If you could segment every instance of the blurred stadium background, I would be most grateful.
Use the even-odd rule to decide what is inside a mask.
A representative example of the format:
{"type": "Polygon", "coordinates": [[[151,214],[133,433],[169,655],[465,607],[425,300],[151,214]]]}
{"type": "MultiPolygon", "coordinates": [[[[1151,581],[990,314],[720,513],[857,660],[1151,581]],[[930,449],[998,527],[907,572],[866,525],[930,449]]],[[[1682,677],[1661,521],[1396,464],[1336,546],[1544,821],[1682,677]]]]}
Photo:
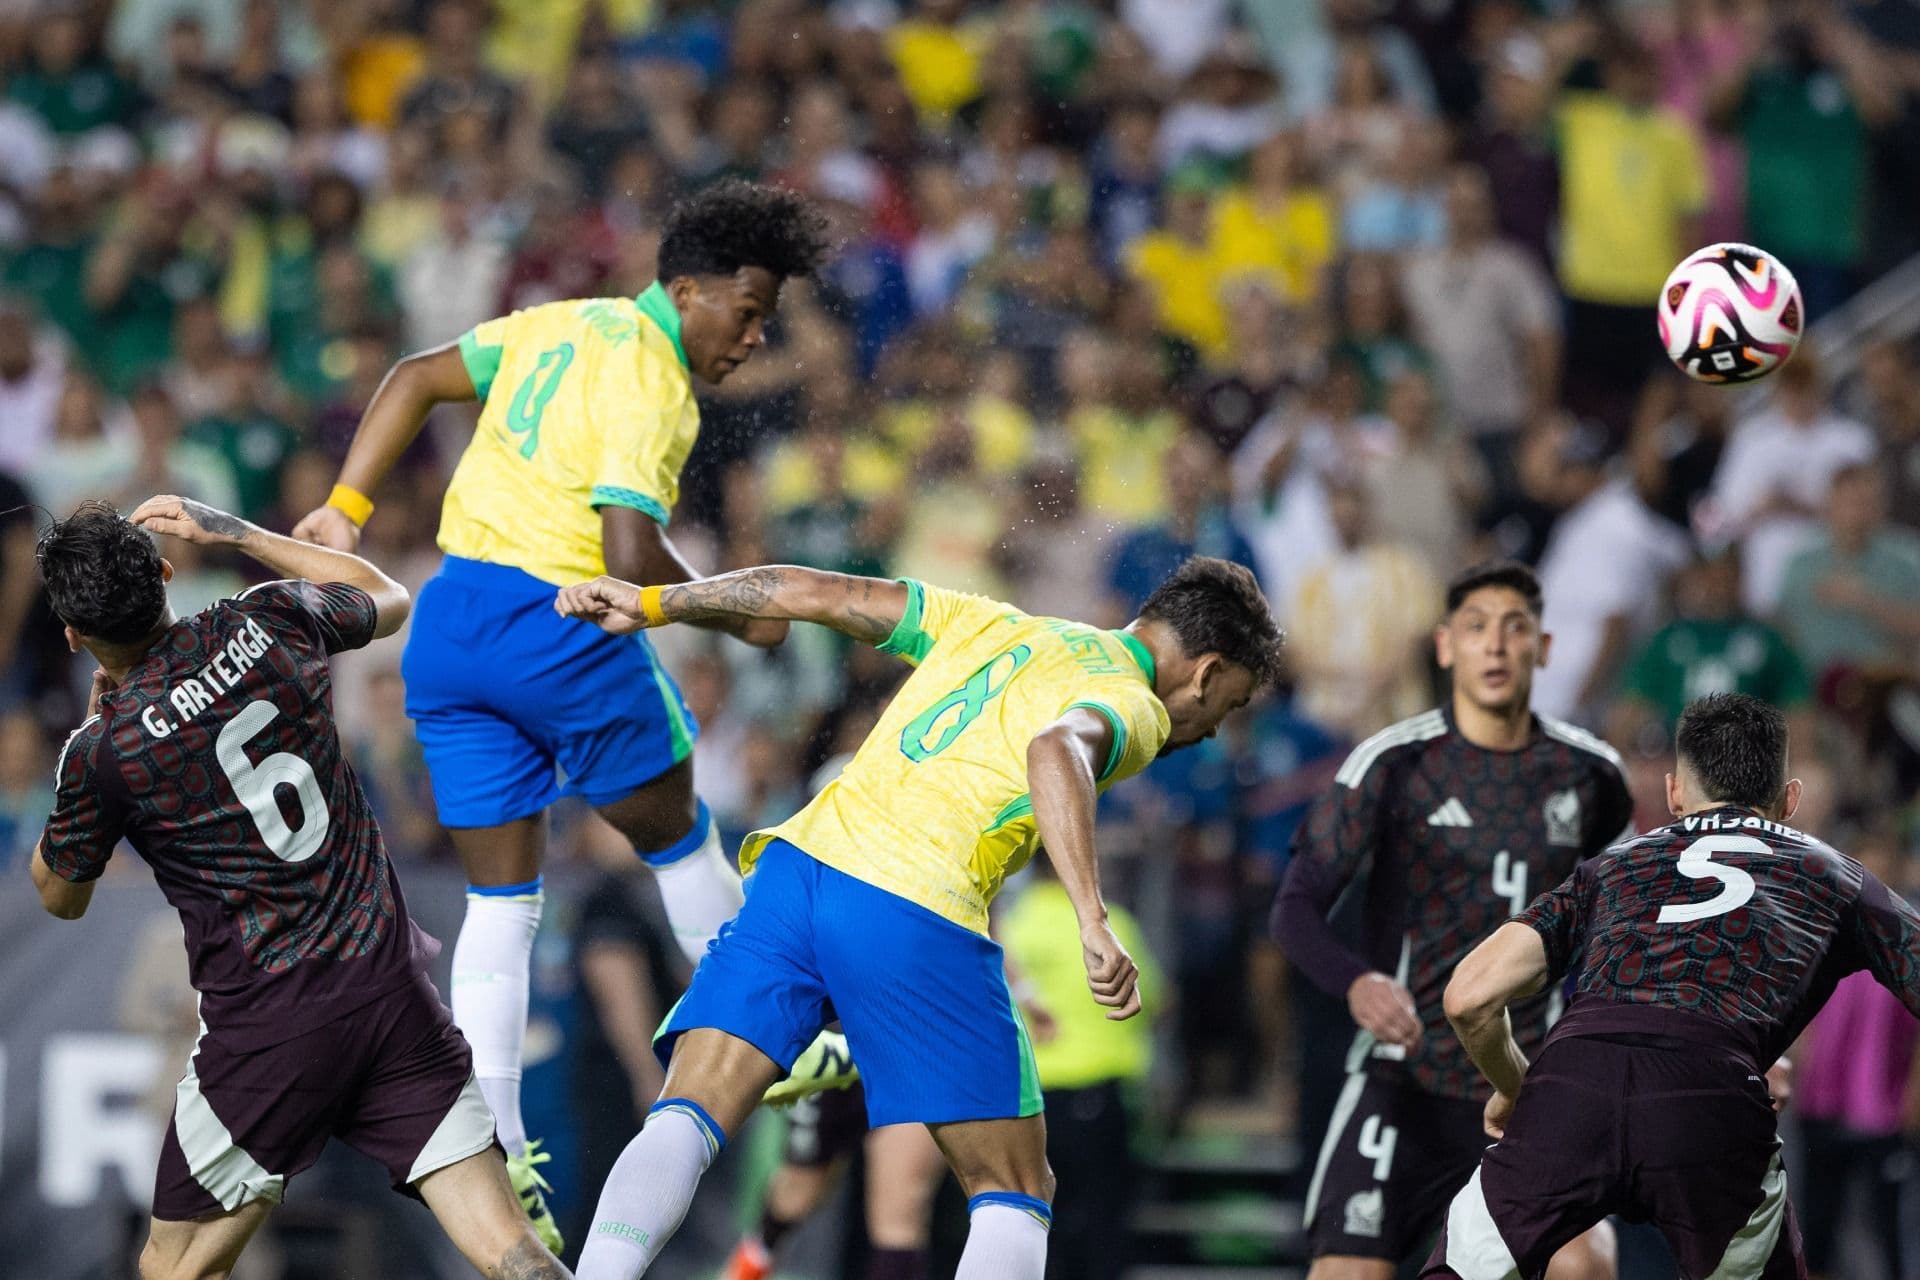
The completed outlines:
{"type": "MultiPolygon", "coordinates": [[[[1920,6],[1909,0],[1005,0],[0,0],[0,866],[0,1177],[0,1274],[64,1278],[129,1276],[160,1124],[195,1024],[175,924],[136,859],[117,859],[84,939],[36,918],[23,869],[50,799],[54,746],[79,718],[86,681],[36,594],[32,510],[176,490],[282,529],[322,500],[363,405],[392,360],[517,306],[646,286],[662,211],[675,194],[731,173],[791,184],[827,208],[842,247],[818,281],[791,285],[770,349],[709,400],[673,537],[712,569],[771,560],[917,576],[1112,626],[1185,554],[1225,554],[1255,567],[1291,635],[1295,683],[1212,742],[1115,790],[1103,808],[1102,849],[1164,972],[1146,1067],[1088,1081],[1074,1044],[1054,1046],[1055,1086],[1117,1085],[1131,1101],[1137,1164],[1105,1219],[1116,1275],[1157,1280],[1300,1275],[1299,1194],[1345,1041],[1344,1010],[1297,989],[1265,928],[1295,822],[1352,742],[1435,699],[1428,637],[1446,574],[1494,550],[1540,566],[1555,643],[1536,706],[1603,732],[1626,754],[1648,820],[1658,816],[1669,725],[1688,696],[1737,687],[1792,709],[1808,827],[1920,889],[1920,362],[1920,6]],[[1649,306],[1669,267],[1696,244],[1734,237],[1778,253],[1803,282],[1815,335],[1781,376],[1744,395],[1687,385],[1661,363],[1649,306]]],[[[570,1166],[585,1134],[627,1135],[639,1079],[600,1037],[578,957],[596,945],[643,959],[662,1010],[680,982],[631,856],[583,810],[559,816],[537,969],[528,1126],[553,1148],[562,1220],[592,1207],[570,1166]]],[[[766,654],[696,632],[661,644],[702,722],[700,787],[730,834],[786,816],[862,733],[899,672],[817,631],[766,654]]],[[[1920,1238],[1911,1203],[1920,1105],[1910,1027],[1869,1050],[1894,1107],[1789,1118],[1820,1141],[1796,1187],[1833,1193],[1809,1210],[1849,1240],[1838,1275],[1889,1280],[1876,1237],[1920,1238]]],[[[340,661],[339,713],[422,922],[450,938],[462,882],[433,814],[390,643],[340,661]]],[[[339,1152],[299,1184],[248,1277],[455,1276],[418,1209],[386,1194],[375,1170],[339,1152]]],[[[416,588],[432,570],[438,493],[473,419],[445,411],[379,498],[365,551],[416,588]]],[[[771,1116],[732,1150],[660,1274],[705,1277],[754,1210],[781,1123],[771,1116]]],[[[856,1276],[860,1225],[843,1199],[796,1246],[785,1275],[856,1276]]],[[[241,588],[246,565],[172,547],[182,612],[241,588]]],[[[1630,1237],[1626,1280],[1664,1274],[1630,1237]]]]}

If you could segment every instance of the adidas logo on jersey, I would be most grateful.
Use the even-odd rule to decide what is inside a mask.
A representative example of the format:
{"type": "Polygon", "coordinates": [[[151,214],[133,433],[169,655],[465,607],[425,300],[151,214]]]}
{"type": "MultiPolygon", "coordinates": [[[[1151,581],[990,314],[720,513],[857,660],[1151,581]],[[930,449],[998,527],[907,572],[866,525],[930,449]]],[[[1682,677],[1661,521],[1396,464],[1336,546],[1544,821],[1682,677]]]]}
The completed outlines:
{"type": "Polygon", "coordinates": [[[1465,807],[1457,798],[1450,797],[1427,818],[1428,825],[1439,827],[1457,827],[1464,828],[1474,826],[1474,822],[1465,807]]]}

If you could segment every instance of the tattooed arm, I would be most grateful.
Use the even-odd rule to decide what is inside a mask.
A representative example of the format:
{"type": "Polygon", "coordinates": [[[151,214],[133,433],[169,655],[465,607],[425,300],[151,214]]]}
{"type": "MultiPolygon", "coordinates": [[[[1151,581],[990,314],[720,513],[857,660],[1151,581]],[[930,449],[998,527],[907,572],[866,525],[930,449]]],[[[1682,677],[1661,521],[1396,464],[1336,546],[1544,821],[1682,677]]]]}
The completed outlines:
{"type": "Polygon", "coordinates": [[[373,599],[376,611],[375,639],[391,635],[401,627],[411,606],[408,590],[362,557],[268,532],[243,519],[190,499],[165,494],[145,501],[129,519],[149,531],[201,545],[235,547],[283,577],[321,583],[339,583],[359,588],[373,599]]]}
{"type": "Polygon", "coordinates": [[[880,644],[892,634],[908,607],[908,589],[899,582],[788,566],[768,566],[741,570],[698,581],[644,589],[615,578],[603,577],[560,590],[555,606],[560,615],[588,620],[614,634],[629,634],[651,626],[677,622],[712,625],[735,619],[778,619],[819,623],[868,644],[880,644]]]}

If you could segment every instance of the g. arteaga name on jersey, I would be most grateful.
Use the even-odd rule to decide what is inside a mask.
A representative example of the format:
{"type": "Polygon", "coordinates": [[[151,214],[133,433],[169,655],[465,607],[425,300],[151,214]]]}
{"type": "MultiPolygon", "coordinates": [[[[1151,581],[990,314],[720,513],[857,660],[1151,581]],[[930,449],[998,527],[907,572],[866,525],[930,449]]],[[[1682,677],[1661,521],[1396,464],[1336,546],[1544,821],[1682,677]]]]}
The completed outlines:
{"type": "Polygon", "coordinates": [[[169,722],[157,705],[148,705],[141,714],[142,725],[154,738],[165,738],[215,702],[216,696],[229,692],[251,669],[274,641],[256,620],[249,617],[244,627],[229,640],[224,649],[217,650],[199,672],[171,686],[167,698],[178,719],[169,722]]]}
{"type": "Polygon", "coordinates": [[[1681,820],[1681,825],[1688,833],[1701,832],[1751,830],[1760,830],[1805,842],[1810,839],[1805,834],[1795,829],[1753,814],[1737,816],[1710,813],[1703,815],[1688,815],[1681,820]]]}

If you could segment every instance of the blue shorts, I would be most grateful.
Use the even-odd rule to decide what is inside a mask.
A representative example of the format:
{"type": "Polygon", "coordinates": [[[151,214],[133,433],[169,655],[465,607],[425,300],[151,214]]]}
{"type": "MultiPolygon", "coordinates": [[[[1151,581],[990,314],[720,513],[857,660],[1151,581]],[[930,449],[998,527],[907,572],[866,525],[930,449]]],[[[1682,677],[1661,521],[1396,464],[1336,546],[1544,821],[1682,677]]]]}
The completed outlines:
{"type": "Polygon", "coordinates": [[[440,822],[458,828],[498,825],[539,813],[564,794],[578,795],[597,806],[617,801],[689,756],[698,725],[644,636],[614,637],[583,621],[561,618],[553,609],[557,588],[518,569],[449,556],[419,594],[402,663],[407,714],[412,718],[429,768],[440,822]],[[556,781],[556,767],[566,775],[564,788],[556,781]]]}
{"type": "Polygon", "coordinates": [[[749,1042],[781,1066],[793,1063],[829,1021],[840,1020],[865,1089],[871,1127],[916,1121],[930,1124],[1033,1116],[1042,1112],[1042,1099],[1031,1044],[1006,982],[1000,945],[911,902],[829,867],[778,839],[766,847],[747,881],[744,907],[721,931],[656,1038],[655,1049],[665,1064],[679,1035],[692,1029],[715,1028],[749,1042]]]}

